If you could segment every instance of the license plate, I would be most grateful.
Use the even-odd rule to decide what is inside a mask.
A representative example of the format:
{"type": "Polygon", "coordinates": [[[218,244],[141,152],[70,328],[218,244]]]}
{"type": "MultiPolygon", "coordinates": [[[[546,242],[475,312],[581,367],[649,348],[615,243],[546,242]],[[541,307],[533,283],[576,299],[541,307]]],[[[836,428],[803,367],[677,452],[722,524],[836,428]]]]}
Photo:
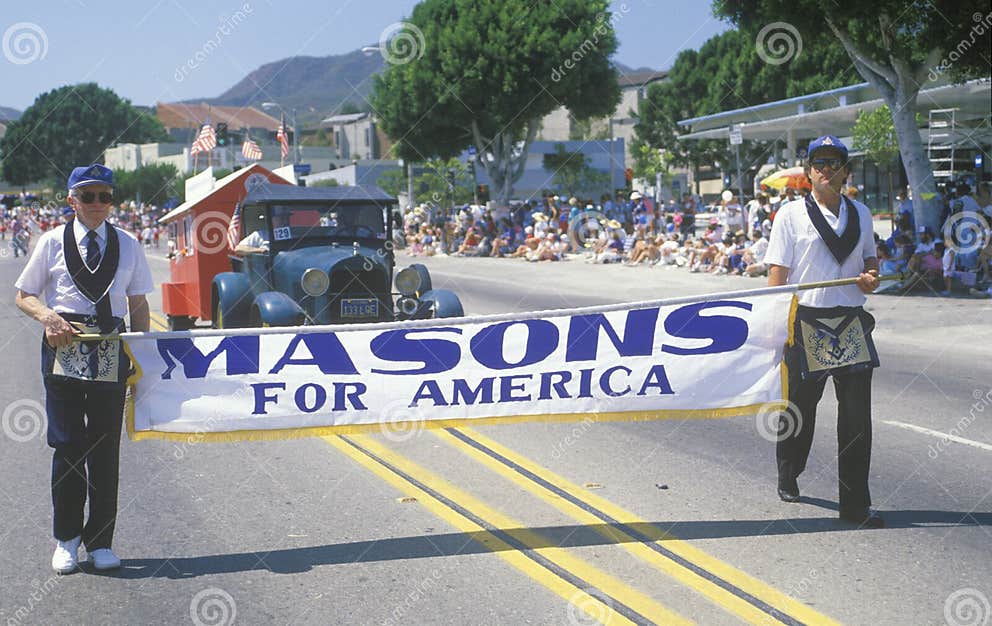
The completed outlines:
{"type": "Polygon", "coordinates": [[[373,298],[365,298],[361,299],[343,299],[341,303],[341,318],[377,318],[379,315],[379,303],[377,299],[373,298]]]}

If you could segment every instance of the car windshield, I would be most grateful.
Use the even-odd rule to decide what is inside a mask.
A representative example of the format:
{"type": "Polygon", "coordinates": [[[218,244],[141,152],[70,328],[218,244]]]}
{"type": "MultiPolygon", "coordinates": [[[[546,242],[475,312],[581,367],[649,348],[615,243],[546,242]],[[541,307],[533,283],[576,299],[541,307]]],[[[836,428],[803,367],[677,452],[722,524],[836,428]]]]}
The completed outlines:
{"type": "MultiPolygon", "coordinates": [[[[271,217],[271,238],[273,242],[314,238],[344,238],[349,239],[362,238],[385,239],[384,208],[371,202],[369,204],[336,204],[332,206],[313,204],[273,205],[269,210],[271,217]]],[[[254,211],[255,215],[246,215],[245,220],[246,232],[253,230],[270,230],[264,211],[254,211]]]]}

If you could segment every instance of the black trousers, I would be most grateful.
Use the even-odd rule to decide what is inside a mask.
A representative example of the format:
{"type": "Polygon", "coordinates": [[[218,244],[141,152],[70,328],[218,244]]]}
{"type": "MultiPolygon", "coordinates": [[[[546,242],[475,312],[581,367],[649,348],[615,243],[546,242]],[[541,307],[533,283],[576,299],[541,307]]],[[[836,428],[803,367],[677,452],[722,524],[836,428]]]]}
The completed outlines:
{"type": "Polygon", "coordinates": [[[117,515],[120,442],[126,387],[124,383],[84,381],[50,374],[44,376],[48,422],[47,444],[54,449],[52,465],[51,489],[54,512],[53,536],[59,540],[68,540],[81,535],[88,551],[111,547],[117,515]],[[88,496],[89,502],[89,517],[84,526],[83,511],[88,496]]]}
{"type": "MultiPolygon", "coordinates": [[[[838,444],[839,505],[841,511],[860,511],[872,505],[868,485],[872,440],[871,415],[871,388],[872,368],[832,376],[838,404],[837,434],[838,444]]],[[[828,377],[802,380],[799,364],[786,348],[786,362],[789,368],[789,388],[788,399],[792,406],[780,415],[779,438],[776,451],[779,480],[797,478],[805,469],[814,435],[817,404],[821,399],[828,377]],[[792,408],[798,409],[798,416],[792,408]]]]}

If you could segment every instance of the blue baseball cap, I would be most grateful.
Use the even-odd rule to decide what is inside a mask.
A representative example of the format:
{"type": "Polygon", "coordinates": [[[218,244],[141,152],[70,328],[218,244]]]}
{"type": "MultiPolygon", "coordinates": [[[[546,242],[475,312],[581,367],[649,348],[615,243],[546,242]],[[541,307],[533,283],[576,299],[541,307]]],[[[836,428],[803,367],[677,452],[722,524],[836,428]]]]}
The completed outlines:
{"type": "Polygon", "coordinates": [[[71,190],[84,186],[94,184],[103,184],[113,187],[113,173],[111,169],[99,164],[92,164],[92,165],[74,168],[68,180],[68,189],[71,190]]]}
{"type": "Polygon", "coordinates": [[[842,153],[844,160],[848,158],[848,147],[842,143],[840,139],[832,135],[825,135],[812,140],[809,144],[807,150],[807,158],[812,159],[815,151],[822,148],[832,148],[842,153]]]}

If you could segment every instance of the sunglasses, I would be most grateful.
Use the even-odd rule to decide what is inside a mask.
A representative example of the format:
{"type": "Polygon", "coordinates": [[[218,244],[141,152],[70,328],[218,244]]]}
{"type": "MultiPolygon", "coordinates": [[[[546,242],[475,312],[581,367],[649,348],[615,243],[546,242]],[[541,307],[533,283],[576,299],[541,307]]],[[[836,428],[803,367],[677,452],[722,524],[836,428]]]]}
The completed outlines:
{"type": "Polygon", "coordinates": [[[85,192],[81,192],[76,196],[82,203],[87,204],[93,203],[98,199],[101,204],[108,204],[112,202],[114,198],[113,194],[110,192],[101,192],[97,193],[89,191],[85,192]]]}
{"type": "Polygon", "coordinates": [[[833,170],[837,170],[846,165],[846,160],[839,158],[818,158],[810,161],[810,165],[815,169],[822,171],[825,167],[829,166],[833,170]]]}

